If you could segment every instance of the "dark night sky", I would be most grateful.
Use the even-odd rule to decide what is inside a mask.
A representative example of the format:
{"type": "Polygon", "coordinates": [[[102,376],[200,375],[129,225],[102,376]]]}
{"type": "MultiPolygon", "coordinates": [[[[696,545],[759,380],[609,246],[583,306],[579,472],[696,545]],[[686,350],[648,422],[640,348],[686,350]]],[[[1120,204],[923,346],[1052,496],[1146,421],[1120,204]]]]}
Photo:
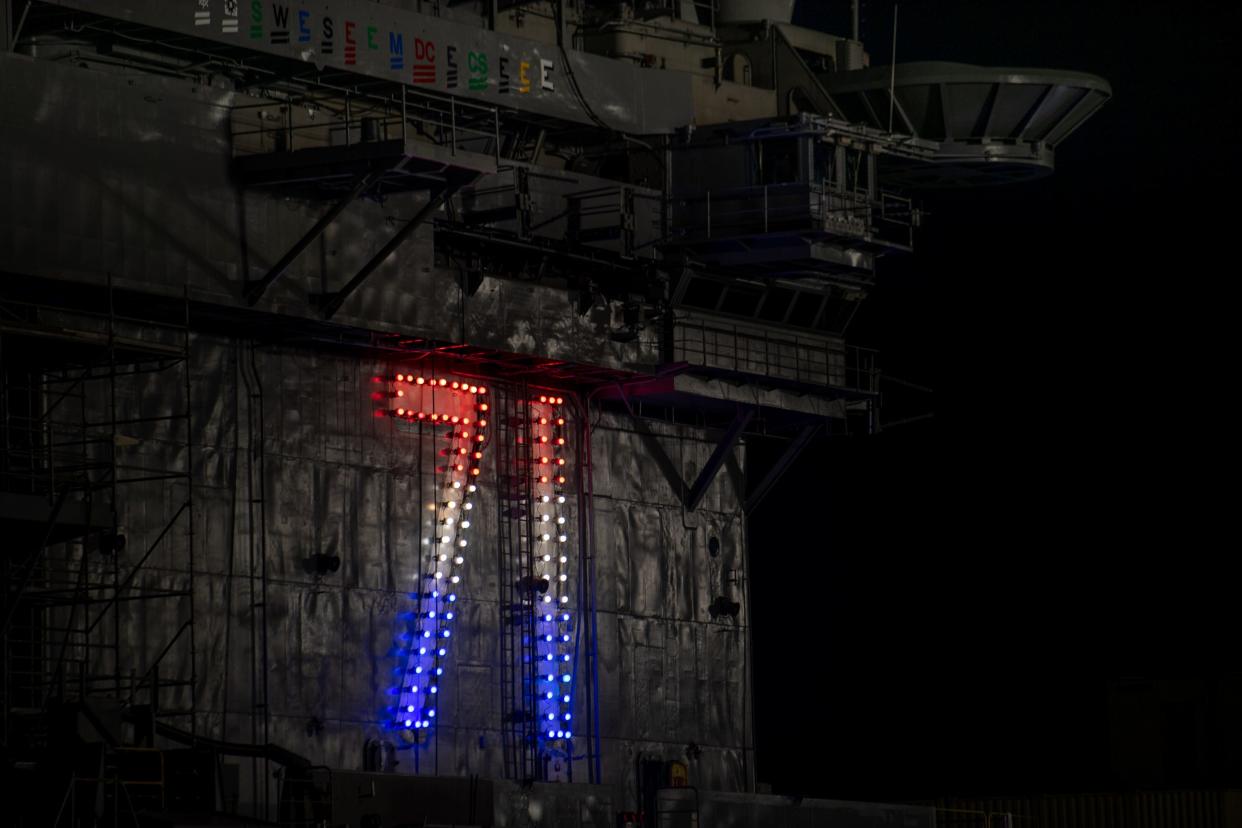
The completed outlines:
{"type": "MultiPolygon", "coordinates": [[[[1225,196],[1237,187],[1224,145],[1238,95],[1214,87],[1235,74],[1225,42],[1240,30],[1233,3],[928,2],[901,3],[898,58],[1073,69],[1104,75],[1113,85],[1114,99],[1060,148],[1055,177],[1009,188],[929,195],[915,256],[884,261],[879,286],[852,332],[854,342],[882,348],[886,372],[934,387],[934,399],[893,398],[894,404],[935,409],[936,418],[867,439],[834,438],[809,450],[750,522],[759,777],[781,791],[862,799],[1124,788],[1108,766],[1104,681],[1122,675],[1205,677],[1242,670],[1232,636],[1239,625],[1223,558],[1236,542],[1215,541],[1232,502],[1221,476],[1230,474],[1218,391],[1238,370],[1214,364],[1224,352],[1229,306],[1225,196]]],[[[888,63],[892,3],[870,2],[863,31],[876,64],[888,63]]],[[[1208,776],[1187,784],[1242,783],[1208,776]]]]}

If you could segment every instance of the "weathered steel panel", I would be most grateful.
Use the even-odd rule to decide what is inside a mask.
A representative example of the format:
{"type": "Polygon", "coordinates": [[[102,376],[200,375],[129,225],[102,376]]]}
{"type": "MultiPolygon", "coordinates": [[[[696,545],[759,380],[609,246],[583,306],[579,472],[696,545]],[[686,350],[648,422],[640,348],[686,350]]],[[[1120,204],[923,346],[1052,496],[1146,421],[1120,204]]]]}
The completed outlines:
{"type": "MultiPolygon", "coordinates": [[[[423,539],[431,535],[431,474],[439,444],[389,419],[374,417],[373,377],[395,371],[392,365],[290,348],[258,348],[216,337],[194,336],[191,351],[195,629],[198,730],[213,737],[241,741],[264,738],[262,701],[266,684],[267,738],[319,763],[358,769],[367,739],[400,740],[382,727],[399,639],[423,539]],[[308,564],[316,552],[340,556],[340,571],[318,576],[308,564]],[[251,492],[247,478],[258,480],[261,447],[264,487],[251,492]]],[[[607,781],[632,786],[636,756],[683,758],[691,741],[704,751],[691,765],[695,784],[738,790],[749,786],[749,700],[745,650],[746,596],[737,584],[745,548],[734,480],[722,473],[691,522],[661,471],[643,459],[646,445],[627,418],[593,411],[602,760],[607,781]],[[738,619],[712,619],[706,610],[715,595],[728,593],[744,605],[738,619]],[[717,558],[706,551],[711,536],[722,540],[717,558]]],[[[419,753],[418,772],[502,776],[497,543],[496,454],[485,458],[471,534],[469,557],[433,744],[419,753]]],[[[181,482],[154,481],[122,487],[117,507],[130,544],[122,555],[123,570],[154,549],[135,586],[176,591],[190,584],[188,514],[156,541],[189,492],[181,482]]],[[[150,697],[139,680],[190,615],[187,596],[125,603],[119,633],[132,649],[136,702],[150,697]]],[[[168,416],[181,406],[180,374],[169,370],[125,384],[121,410],[168,416]]],[[[713,449],[712,437],[692,427],[650,423],[662,445],[687,476],[696,472],[713,449]]],[[[127,451],[152,467],[178,468],[188,457],[182,432],[141,435],[127,451]]],[[[190,680],[188,639],[169,647],[157,670],[164,683],[190,680]]],[[[190,709],[189,687],[165,686],[158,694],[164,710],[190,709]]],[[[93,384],[88,407],[101,417],[107,414],[105,387],[93,384]]],[[[57,552],[68,570],[80,559],[81,548],[70,544],[57,552]]],[[[586,698],[579,688],[574,712],[585,737],[586,698]]],[[[248,765],[238,771],[243,801],[253,797],[248,765]]],[[[415,772],[414,754],[401,750],[398,772],[415,772]]],[[[582,511],[566,509],[574,533],[582,511]]],[[[586,778],[585,764],[578,762],[574,778],[586,778]]]]}

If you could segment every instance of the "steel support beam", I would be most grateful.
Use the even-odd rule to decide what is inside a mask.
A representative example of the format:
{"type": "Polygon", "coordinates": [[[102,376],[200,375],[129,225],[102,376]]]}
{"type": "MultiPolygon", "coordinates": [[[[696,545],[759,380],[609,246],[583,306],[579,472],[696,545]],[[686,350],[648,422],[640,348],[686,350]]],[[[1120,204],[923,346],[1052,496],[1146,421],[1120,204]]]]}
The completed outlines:
{"type": "Polygon", "coordinates": [[[744,510],[748,515],[756,508],[778,482],[791,465],[822,428],[822,424],[816,423],[804,427],[795,437],[760,482],[745,500],[744,510]]]}
{"type": "Polygon", "coordinates": [[[707,461],[695,482],[683,499],[687,511],[694,511],[699,505],[726,459],[731,454],[742,434],[755,415],[756,409],[752,407],[747,407],[738,411],[733,421],[707,461]]]}
{"type": "Polygon", "coordinates": [[[358,272],[345,286],[338,291],[322,295],[319,299],[322,316],[326,319],[331,319],[353,292],[376,270],[421,226],[435,213],[455,191],[476,176],[472,175],[468,178],[456,178],[431,190],[427,203],[403,226],[390,239],[358,272]]]}
{"type": "Polygon", "coordinates": [[[651,457],[664,475],[678,498],[684,501],[688,488],[676,466],[666,452],[656,436],[638,414],[634,410],[624,386],[618,384],[619,395],[625,407],[635,429],[643,440],[651,457]]]}
{"type": "Polygon", "coordinates": [[[245,292],[245,299],[248,305],[254,306],[271,285],[280,278],[297,257],[309,247],[347,207],[375,183],[382,173],[370,173],[359,178],[352,190],[330,208],[303,237],[299,239],[261,279],[248,281],[245,292]]]}

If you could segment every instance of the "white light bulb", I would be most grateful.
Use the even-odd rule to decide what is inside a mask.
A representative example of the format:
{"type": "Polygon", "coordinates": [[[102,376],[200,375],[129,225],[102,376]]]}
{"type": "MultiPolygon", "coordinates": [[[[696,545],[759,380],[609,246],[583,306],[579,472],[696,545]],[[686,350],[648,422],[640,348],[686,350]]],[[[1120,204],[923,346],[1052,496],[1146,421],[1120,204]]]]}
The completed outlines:
{"type": "Polygon", "coordinates": [[[473,503],[469,502],[468,502],[464,504],[464,509],[469,510],[473,509],[473,503]]]}
{"type": "Polygon", "coordinates": [[[567,581],[567,575],[563,573],[558,576],[559,581],[563,582],[567,581]]]}
{"type": "Polygon", "coordinates": [[[562,534],[558,536],[558,541],[562,543],[568,542],[567,541],[567,535],[563,534],[562,534]]]}
{"type": "Polygon", "coordinates": [[[469,544],[467,540],[463,538],[458,541],[459,548],[460,547],[465,547],[469,544]]]}
{"type": "Polygon", "coordinates": [[[457,501],[450,500],[445,503],[446,508],[453,509],[457,507],[457,501]]]}
{"type": "Polygon", "coordinates": [[[546,554],[542,556],[542,560],[546,563],[551,561],[551,556],[550,554],[546,554]]]}
{"type": "Polygon", "coordinates": [[[545,595],[543,599],[544,604],[545,603],[550,603],[553,601],[552,600],[551,596],[545,595]]]}
{"type": "Polygon", "coordinates": [[[461,525],[460,523],[461,528],[465,529],[470,528],[471,524],[470,520],[462,520],[461,525]]]}
{"type": "MultiPolygon", "coordinates": [[[[450,578],[451,583],[456,584],[460,582],[460,577],[456,575],[455,575],[450,578]]],[[[567,601],[567,597],[565,600],[567,601]]]]}
{"type": "Polygon", "coordinates": [[[564,516],[558,516],[556,522],[559,524],[557,525],[561,525],[565,524],[566,520],[564,516]]]}
{"type": "Polygon", "coordinates": [[[452,536],[448,535],[444,535],[440,537],[440,544],[448,544],[452,542],[452,536]]]}
{"type": "Polygon", "coordinates": [[[567,501],[564,495],[559,495],[557,498],[557,503],[559,504],[563,504],[567,501]]]}
{"type": "Polygon", "coordinates": [[[550,496],[546,494],[545,494],[540,497],[541,502],[546,503],[550,502],[550,496]]]}
{"type": "Polygon", "coordinates": [[[464,557],[460,556],[456,556],[454,559],[454,564],[459,566],[464,564],[464,557]]]}
{"type": "Polygon", "coordinates": [[[438,570],[434,573],[434,578],[438,580],[443,578],[443,572],[438,570]]]}
{"type": "Polygon", "coordinates": [[[471,493],[475,493],[477,491],[477,487],[475,484],[471,484],[466,487],[467,492],[471,493]]]}
{"type": "Polygon", "coordinates": [[[549,541],[551,536],[547,533],[543,533],[541,536],[541,540],[547,542],[545,541],[549,541]]]}
{"type": "Polygon", "coordinates": [[[562,564],[567,564],[568,560],[567,556],[563,555],[562,554],[559,558],[559,562],[562,564]]]}
{"type": "Polygon", "coordinates": [[[456,490],[462,488],[462,484],[458,481],[453,481],[452,486],[452,488],[456,490]]]}
{"type": "Polygon", "coordinates": [[[448,558],[447,554],[442,553],[438,555],[438,560],[441,562],[445,562],[448,558]]]}
{"type": "Polygon", "coordinates": [[[451,527],[454,523],[454,519],[451,517],[445,517],[444,524],[451,527]]]}
{"type": "Polygon", "coordinates": [[[540,516],[541,522],[547,522],[551,520],[551,516],[547,514],[543,514],[540,516]]]}
{"type": "Polygon", "coordinates": [[[569,597],[566,595],[562,596],[561,595],[560,601],[563,605],[569,602],[569,597]]]}

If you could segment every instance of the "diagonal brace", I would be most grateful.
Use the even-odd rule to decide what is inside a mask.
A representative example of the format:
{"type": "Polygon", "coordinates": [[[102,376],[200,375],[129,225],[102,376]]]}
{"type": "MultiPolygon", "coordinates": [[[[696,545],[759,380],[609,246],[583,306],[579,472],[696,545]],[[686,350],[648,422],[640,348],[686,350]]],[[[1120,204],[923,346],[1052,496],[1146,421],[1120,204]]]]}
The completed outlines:
{"type": "Polygon", "coordinates": [[[375,183],[382,173],[374,172],[360,177],[353,188],[327,211],[305,235],[297,241],[261,279],[249,281],[245,290],[245,299],[248,305],[254,306],[270,286],[283,275],[296,258],[310,246],[345,209],[375,183]]]}
{"type": "Polygon", "coordinates": [[[619,396],[625,407],[635,429],[643,440],[650,455],[654,460],[674,491],[683,502],[688,488],[677,469],[676,465],[668,455],[656,436],[638,414],[634,411],[624,386],[618,384],[619,396]]]}
{"type": "Polygon", "coordinates": [[[769,493],[796,459],[823,427],[819,422],[806,426],[800,431],[746,499],[744,509],[747,514],[751,513],[769,493]]]}
{"type": "Polygon", "coordinates": [[[754,407],[746,407],[738,411],[733,421],[707,461],[693,485],[685,496],[684,503],[687,511],[694,511],[699,505],[726,459],[731,454],[742,434],[757,412],[754,407]]]}
{"type": "Polygon", "coordinates": [[[327,293],[320,297],[320,309],[324,319],[331,319],[353,292],[376,270],[422,225],[459,189],[471,179],[462,178],[439,185],[431,191],[427,203],[404,225],[390,239],[358,272],[343,288],[333,293],[327,293]]]}

